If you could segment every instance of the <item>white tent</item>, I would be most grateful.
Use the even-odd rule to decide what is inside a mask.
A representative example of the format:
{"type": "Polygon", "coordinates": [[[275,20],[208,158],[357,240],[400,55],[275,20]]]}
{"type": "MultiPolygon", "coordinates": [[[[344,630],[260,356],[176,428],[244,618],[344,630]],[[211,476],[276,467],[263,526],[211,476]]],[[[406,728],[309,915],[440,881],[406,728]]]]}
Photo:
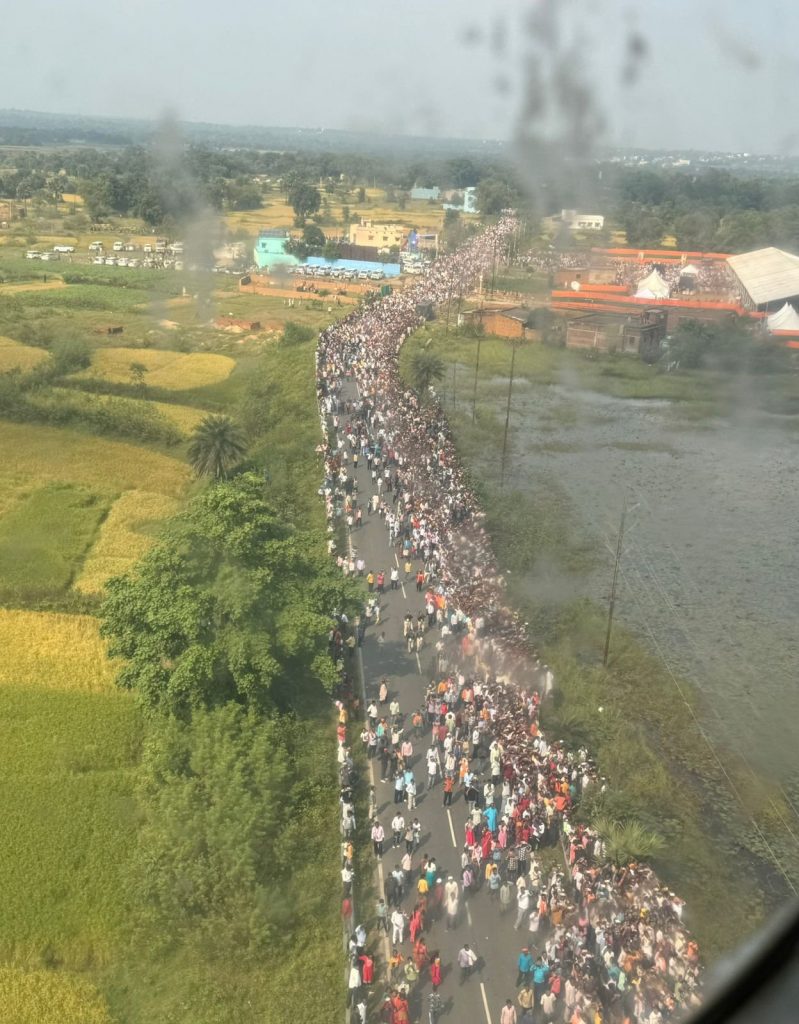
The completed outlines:
{"type": "Polygon", "coordinates": [[[787,301],[779,310],[767,317],[767,326],[770,331],[795,331],[799,332],[799,314],[787,301]]]}
{"type": "Polygon", "coordinates": [[[691,264],[688,264],[681,268],[680,273],[681,275],[692,276],[696,276],[700,273],[697,267],[691,264]]]}
{"type": "Polygon", "coordinates": [[[648,276],[639,282],[635,297],[664,299],[669,297],[670,293],[670,289],[667,283],[657,270],[653,270],[648,276]]]}

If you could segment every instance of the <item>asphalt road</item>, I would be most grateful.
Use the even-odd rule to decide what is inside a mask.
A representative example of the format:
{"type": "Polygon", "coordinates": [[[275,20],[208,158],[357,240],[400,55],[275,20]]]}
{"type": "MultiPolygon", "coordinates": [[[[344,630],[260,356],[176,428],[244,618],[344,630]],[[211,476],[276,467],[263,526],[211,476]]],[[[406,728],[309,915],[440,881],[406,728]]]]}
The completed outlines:
{"type": "MultiPolygon", "coordinates": [[[[529,943],[526,931],[514,931],[515,905],[503,917],[484,886],[466,902],[461,898],[456,928],[447,932],[443,917],[425,930],[427,949],[440,951],[444,976],[440,990],[445,1009],[444,1020],[464,1024],[497,1024],[506,999],[516,997],[516,963],[521,948],[529,943]],[[474,974],[461,985],[456,955],[465,942],[481,957],[474,974]]],[[[397,695],[409,733],[411,713],[423,705],[426,688],[433,676],[434,646],[439,634],[437,628],[427,631],[421,654],[408,654],[402,632],[404,615],[410,611],[415,618],[423,609],[423,594],[417,593],[414,578],[396,590],[390,590],[389,571],[398,562],[383,519],[377,514],[369,516],[365,509],[373,490],[365,459],[361,458],[356,473],[359,505],[364,506],[363,525],[352,530],[350,542],[354,551],[366,561],[366,572],[386,571],[386,589],[380,600],[380,625],[369,627],[360,652],[368,697],[384,675],[389,679],[390,697],[397,695]],[[384,631],[386,640],[381,646],[376,639],[384,631]]],[[[414,906],[419,865],[423,854],[433,855],[444,881],[449,873],[460,882],[460,862],[467,809],[462,793],[456,790],[450,812],[443,805],[443,792],[440,775],[435,787],[427,793],[425,755],[431,740],[426,728],[422,738],[414,741],[413,767],[417,784],[417,810],[402,809],[407,822],[416,815],[422,826],[422,844],[414,856],[414,875],[404,906],[409,916],[414,906]]],[[[387,835],[382,863],[377,866],[381,884],[401,858],[405,847],[392,851],[391,822],[395,812],[392,781],[381,783],[378,759],[370,765],[377,796],[378,815],[387,835]]],[[[411,999],[411,1019],[428,1021],[429,972],[424,970],[411,999]]],[[[413,949],[407,934],[400,951],[407,957],[413,949]]],[[[355,397],[354,388],[343,396],[355,397]]],[[[414,561],[414,574],[420,563],[414,561]]]]}

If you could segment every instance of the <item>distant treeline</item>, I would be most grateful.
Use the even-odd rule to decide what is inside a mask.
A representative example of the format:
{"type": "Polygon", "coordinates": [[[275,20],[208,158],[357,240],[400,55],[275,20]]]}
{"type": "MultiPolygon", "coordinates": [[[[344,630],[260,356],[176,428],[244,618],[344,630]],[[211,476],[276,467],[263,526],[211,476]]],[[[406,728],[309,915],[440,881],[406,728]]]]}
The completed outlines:
{"type": "Polygon", "coordinates": [[[774,178],[766,177],[746,177],[710,167],[702,170],[626,170],[620,173],[611,186],[609,198],[614,200],[616,214],[630,245],[645,248],[659,246],[666,236],[674,235],[678,248],[689,250],[738,252],[769,245],[781,246],[795,251],[799,245],[799,177],[774,178]]]}

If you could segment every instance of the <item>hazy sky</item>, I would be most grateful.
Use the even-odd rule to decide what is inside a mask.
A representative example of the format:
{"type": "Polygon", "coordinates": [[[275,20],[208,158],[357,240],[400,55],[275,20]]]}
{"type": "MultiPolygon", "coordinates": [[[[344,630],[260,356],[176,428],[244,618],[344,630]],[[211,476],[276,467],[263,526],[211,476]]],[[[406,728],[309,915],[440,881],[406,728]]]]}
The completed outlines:
{"type": "Polygon", "coordinates": [[[799,150],[799,132],[793,99],[799,85],[799,62],[792,55],[799,28],[799,5],[781,0],[539,0],[286,0],[249,3],[185,0],[0,0],[5,30],[0,75],[0,106],[35,110],[155,118],[170,108],[183,120],[379,130],[384,132],[508,138],[515,134],[532,72],[543,74],[544,96],[552,97],[554,74],[561,95],[570,95],[570,71],[585,76],[589,98],[609,116],[606,142],[627,145],[769,151],[799,150]],[[646,40],[645,55],[627,68],[633,84],[621,85],[629,36],[646,40]],[[541,15],[552,9],[555,19],[533,36],[529,26],[531,13],[541,15]],[[555,58],[565,54],[566,81],[555,58]]]}

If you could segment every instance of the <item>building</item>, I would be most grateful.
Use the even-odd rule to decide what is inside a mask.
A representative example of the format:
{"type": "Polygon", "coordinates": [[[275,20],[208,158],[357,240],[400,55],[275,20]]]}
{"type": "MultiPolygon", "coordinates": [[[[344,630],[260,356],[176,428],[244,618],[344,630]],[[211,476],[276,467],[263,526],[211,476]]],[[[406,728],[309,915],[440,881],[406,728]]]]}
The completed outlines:
{"type": "Polygon", "coordinates": [[[439,199],[441,193],[439,187],[424,188],[426,187],[413,187],[410,192],[410,197],[412,200],[435,201],[439,199]]]}
{"type": "Polygon", "coordinates": [[[407,230],[403,225],[394,223],[384,224],[376,223],[362,218],[360,224],[350,224],[348,240],[351,245],[374,247],[378,249],[383,248],[403,248],[406,240],[407,230]]]}
{"type": "Polygon", "coordinates": [[[561,219],[566,226],[572,230],[587,231],[601,231],[604,226],[604,216],[597,214],[588,214],[579,212],[575,210],[563,209],[561,212],[561,219]]]}
{"type": "Polygon", "coordinates": [[[259,233],[254,250],[254,260],[258,267],[262,269],[267,268],[271,269],[277,266],[290,266],[297,265],[300,261],[294,256],[286,252],[285,247],[291,236],[289,232],[283,229],[263,229],[259,233]]]}
{"type": "Polygon", "coordinates": [[[591,313],[567,321],[566,348],[593,349],[599,351],[636,354],[646,361],[653,361],[658,358],[661,342],[666,334],[666,315],[664,311],[652,308],[635,314],[591,313]]]}
{"type": "Polygon", "coordinates": [[[768,247],[727,258],[727,263],[741,288],[743,306],[746,310],[771,312],[778,309],[788,302],[799,300],[799,257],[773,247],[768,247]]]}
{"type": "MultiPolygon", "coordinates": [[[[463,198],[461,204],[453,204],[449,202],[443,204],[443,210],[457,210],[460,212],[475,214],[479,213],[477,206],[477,192],[476,187],[470,186],[462,190],[462,194],[463,198]]],[[[450,193],[451,196],[456,193],[450,193]]]]}
{"type": "Polygon", "coordinates": [[[512,339],[524,339],[533,336],[528,327],[532,315],[530,310],[524,307],[513,307],[499,308],[493,307],[473,310],[462,315],[482,325],[487,334],[512,339]]]}

